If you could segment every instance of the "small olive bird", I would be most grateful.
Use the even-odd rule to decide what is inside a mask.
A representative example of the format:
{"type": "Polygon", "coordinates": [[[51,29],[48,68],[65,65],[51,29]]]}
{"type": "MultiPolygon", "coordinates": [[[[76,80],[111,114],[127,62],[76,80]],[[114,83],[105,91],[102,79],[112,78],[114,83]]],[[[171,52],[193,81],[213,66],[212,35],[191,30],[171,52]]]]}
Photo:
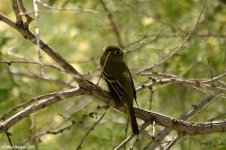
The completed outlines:
{"type": "Polygon", "coordinates": [[[131,122],[132,130],[134,134],[139,134],[139,131],[137,123],[133,106],[133,99],[137,100],[136,99],[136,93],[132,77],[130,72],[123,60],[123,56],[124,52],[123,51],[120,47],[116,46],[106,46],[102,55],[100,61],[100,63],[102,67],[102,73],[103,77],[107,83],[108,86],[110,91],[110,95],[111,95],[114,101],[117,108],[121,107],[121,106],[125,105],[128,110],[131,122]]]}

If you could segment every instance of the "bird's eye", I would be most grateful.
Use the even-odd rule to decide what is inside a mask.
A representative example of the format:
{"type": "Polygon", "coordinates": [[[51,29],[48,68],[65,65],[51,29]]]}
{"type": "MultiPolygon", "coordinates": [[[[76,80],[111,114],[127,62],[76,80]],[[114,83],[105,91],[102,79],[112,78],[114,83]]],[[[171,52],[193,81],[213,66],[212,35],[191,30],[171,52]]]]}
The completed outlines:
{"type": "Polygon", "coordinates": [[[116,55],[120,55],[120,52],[118,51],[115,52],[116,55]]]}

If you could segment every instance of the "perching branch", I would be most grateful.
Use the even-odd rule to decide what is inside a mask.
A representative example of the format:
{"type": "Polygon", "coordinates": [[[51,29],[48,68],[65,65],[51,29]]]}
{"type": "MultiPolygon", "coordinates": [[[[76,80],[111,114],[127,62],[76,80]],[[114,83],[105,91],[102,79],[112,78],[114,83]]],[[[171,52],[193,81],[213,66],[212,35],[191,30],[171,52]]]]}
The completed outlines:
{"type": "MultiPolygon", "coordinates": [[[[150,121],[155,120],[156,124],[162,126],[175,130],[176,130],[180,133],[192,135],[201,134],[205,134],[217,132],[225,132],[226,130],[226,120],[215,121],[200,123],[196,123],[188,122],[178,119],[173,118],[159,113],[152,112],[137,108],[135,108],[135,112],[137,117],[145,121],[150,121]]],[[[98,87],[97,86],[92,88],[92,90],[87,90],[76,88],[77,89],[72,89],[67,91],[59,92],[51,97],[44,99],[41,100],[27,107],[13,116],[6,120],[0,124],[0,133],[5,131],[12,126],[23,119],[24,118],[33,113],[50,105],[59,101],[73,96],[84,95],[90,95],[95,97],[99,99],[109,105],[113,107],[115,107],[115,105],[108,94],[104,91],[98,87]]],[[[126,112],[126,108],[121,108],[118,110],[125,112],[126,112]]]]}

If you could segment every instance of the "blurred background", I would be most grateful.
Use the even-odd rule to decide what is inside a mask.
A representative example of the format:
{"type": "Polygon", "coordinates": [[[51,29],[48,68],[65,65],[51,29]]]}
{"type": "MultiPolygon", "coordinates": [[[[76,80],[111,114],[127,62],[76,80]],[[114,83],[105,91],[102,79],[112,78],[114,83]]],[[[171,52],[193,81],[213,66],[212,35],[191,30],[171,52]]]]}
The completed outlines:
{"type": "MultiPolygon", "coordinates": [[[[175,56],[164,63],[144,72],[140,70],[150,67],[166,58],[182,44],[187,36],[196,24],[205,0],[173,0],[169,1],[163,0],[117,0],[113,1],[101,0],[43,0],[38,2],[38,26],[40,33],[39,37],[68,61],[82,74],[93,83],[97,83],[100,76],[100,69],[99,60],[105,45],[120,45],[126,52],[125,60],[133,75],[135,85],[139,90],[137,94],[137,100],[140,108],[156,112],[177,118],[190,109],[213,91],[201,90],[184,82],[178,83],[172,80],[172,77],[186,79],[194,81],[206,81],[226,73],[226,3],[222,0],[209,0],[199,21],[196,31],[175,56]],[[149,87],[141,88],[141,86],[168,78],[168,83],[159,83],[149,87]],[[153,71],[160,74],[154,75],[153,71]]],[[[13,126],[10,130],[12,141],[15,145],[34,145],[40,149],[58,149],[62,147],[66,149],[76,149],[85,135],[107,109],[107,113],[93,131],[87,136],[82,145],[81,149],[112,149],[116,146],[125,138],[127,126],[127,114],[107,108],[104,103],[92,97],[85,95],[71,98],[50,106],[37,112],[13,126]]],[[[17,31],[4,23],[0,21],[0,117],[6,112],[22,103],[38,96],[61,90],[66,90],[77,86],[70,76],[55,68],[53,66],[60,66],[42,51],[43,63],[53,65],[44,67],[44,76],[40,76],[40,66],[30,62],[38,62],[38,54],[36,46],[22,37],[17,31]],[[5,62],[13,61],[10,65],[5,62]]],[[[173,149],[226,149],[226,136],[224,132],[204,135],[185,136],[174,145],[173,149]]],[[[204,122],[212,120],[226,119],[226,94],[225,92],[189,121],[196,122],[204,122]]],[[[136,149],[143,149],[151,141],[152,127],[150,126],[139,136],[138,141],[132,140],[124,149],[128,149],[134,144],[136,149]]],[[[15,20],[10,0],[0,0],[0,12],[15,20]]],[[[24,4],[28,14],[34,18],[33,1],[24,0],[24,4]]],[[[225,87],[226,79],[225,75],[218,80],[206,84],[217,87],[225,87]]],[[[173,132],[162,141],[163,145],[170,141],[177,133],[173,132]]],[[[0,146],[8,143],[5,134],[0,134],[0,146]]],[[[35,20],[30,25],[30,30],[34,32],[35,26],[35,20]]],[[[102,79],[99,85],[107,90],[105,83],[102,79]]],[[[162,131],[163,127],[156,126],[156,132],[162,131]]],[[[142,125],[143,121],[138,119],[138,123],[142,125]]]]}

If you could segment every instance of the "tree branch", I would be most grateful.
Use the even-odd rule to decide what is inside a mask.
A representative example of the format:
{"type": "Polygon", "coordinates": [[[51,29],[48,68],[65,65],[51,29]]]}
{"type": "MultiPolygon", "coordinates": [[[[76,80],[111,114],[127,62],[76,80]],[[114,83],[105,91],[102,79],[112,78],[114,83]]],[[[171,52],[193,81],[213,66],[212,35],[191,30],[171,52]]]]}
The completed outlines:
{"type": "MultiPolygon", "coordinates": [[[[226,76],[226,73],[223,73],[222,75],[215,77],[214,78],[203,81],[200,79],[187,79],[171,75],[166,75],[165,73],[165,76],[168,76],[168,79],[156,79],[152,78],[152,82],[144,84],[136,90],[138,90],[139,91],[144,88],[148,87],[152,87],[157,85],[161,85],[165,84],[174,83],[186,86],[189,86],[193,88],[197,89],[206,93],[212,94],[224,97],[226,97],[226,88],[221,86],[214,86],[211,84],[207,84],[207,83],[216,81],[225,76],[226,76]]],[[[146,75],[146,76],[150,77],[154,74],[155,75],[163,75],[156,72],[152,73],[142,73],[142,75],[146,75]]]]}
{"type": "Polygon", "coordinates": [[[100,12],[95,10],[89,9],[85,9],[80,7],[74,8],[65,8],[53,7],[49,5],[48,4],[43,2],[42,0],[38,0],[39,3],[45,7],[54,11],[63,11],[78,12],[83,12],[97,14],[104,14],[104,12],[100,12]]]}
{"type": "Polygon", "coordinates": [[[170,53],[170,55],[166,57],[166,58],[162,60],[158,63],[153,65],[150,67],[145,68],[136,73],[136,74],[140,74],[139,73],[151,70],[155,67],[161,65],[165,63],[170,59],[176,56],[177,53],[183,48],[184,48],[184,47],[187,42],[188,41],[189,41],[195,32],[198,26],[202,15],[206,7],[207,1],[208,0],[205,0],[203,7],[199,15],[195,25],[194,26],[187,36],[184,40],[174,51],[170,53]]]}
{"type": "MultiPolygon", "coordinates": [[[[88,85],[89,81],[84,78],[73,66],[69,63],[60,55],[52,48],[43,41],[40,38],[39,40],[39,44],[41,49],[48,55],[58,63],[65,71],[71,75],[74,79],[81,87],[86,86],[88,85]]],[[[23,37],[31,42],[36,45],[37,45],[37,39],[35,35],[27,28],[23,25],[18,25],[11,20],[7,17],[4,15],[0,13],[0,21],[2,21],[9,25],[10,26],[18,31],[23,37]]]]}
{"type": "Polygon", "coordinates": [[[18,122],[27,117],[31,114],[32,114],[37,111],[44,108],[61,100],[74,96],[81,95],[83,94],[83,90],[79,89],[80,88],[76,88],[66,91],[62,92],[58,92],[54,95],[48,98],[41,99],[41,100],[37,102],[32,104],[14,115],[0,124],[0,133],[4,131],[5,131],[18,122]]]}
{"type": "MultiPolygon", "coordinates": [[[[29,14],[27,14],[26,10],[23,4],[23,0],[18,0],[18,3],[20,8],[23,13],[22,15],[25,15],[26,19],[27,19],[25,23],[24,24],[24,25],[27,29],[29,25],[33,19],[30,15],[29,17],[29,14]]],[[[21,16],[21,13],[20,14],[21,16]]]]}
{"type": "Polygon", "coordinates": [[[23,24],[22,16],[18,15],[20,14],[19,4],[18,6],[18,1],[16,0],[11,0],[12,6],[16,19],[16,23],[20,25],[23,24]]]}
{"type": "Polygon", "coordinates": [[[11,137],[12,135],[7,131],[5,131],[6,136],[9,143],[12,149],[13,150],[14,150],[14,149],[10,135],[11,137]]]}
{"type": "Polygon", "coordinates": [[[91,131],[94,130],[94,129],[103,118],[105,116],[106,112],[104,112],[100,118],[96,121],[90,129],[89,129],[81,140],[79,144],[76,149],[77,150],[81,149],[82,147],[82,145],[84,141],[91,131]]]}
{"type": "Polygon", "coordinates": [[[108,14],[108,18],[110,22],[112,29],[116,36],[119,46],[123,48],[124,47],[122,41],[121,36],[119,30],[116,25],[113,19],[113,15],[112,14],[108,8],[103,0],[100,0],[101,3],[105,10],[108,14]]]}
{"type": "MultiPolygon", "coordinates": [[[[145,121],[151,121],[155,120],[156,124],[168,128],[178,131],[180,133],[193,135],[200,134],[205,134],[217,132],[225,132],[226,130],[226,120],[214,121],[201,123],[197,123],[187,122],[180,119],[176,119],[159,113],[152,112],[137,108],[134,108],[137,117],[145,121]]],[[[99,99],[109,105],[113,107],[116,107],[112,99],[111,101],[110,95],[104,91],[100,88],[94,85],[89,87],[91,88],[87,89],[83,89],[79,88],[73,89],[67,91],[61,92],[49,98],[43,99],[31,105],[26,108],[0,124],[0,133],[10,128],[10,127],[29,115],[52,104],[64,99],[74,96],[83,95],[90,95],[95,97],[99,99]]],[[[119,110],[127,113],[126,108],[125,108],[120,108],[119,110]]]]}
{"type": "Polygon", "coordinates": [[[145,121],[154,120],[155,120],[157,125],[164,126],[164,127],[172,129],[184,134],[194,135],[199,134],[206,134],[216,132],[225,132],[226,130],[226,119],[224,120],[209,122],[198,123],[188,122],[184,121],[180,119],[176,119],[162,114],[148,111],[137,108],[135,108],[135,111],[138,118],[140,118],[145,121]]]}
{"type": "MultiPolygon", "coordinates": [[[[210,95],[206,97],[202,100],[197,105],[193,105],[191,109],[187,112],[182,114],[179,118],[179,119],[186,120],[190,120],[199,112],[206,107],[212,102],[217,99],[216,98],[216,97],[212,95],[210,95]]],[[[169,135],[172,130],[167,128],[164,129],[155,136],[153,141],[150,142],[146,145],[150,146],[151,144],[151,149],[155,149],[164,138],[168,135],[169,135]]]]}

